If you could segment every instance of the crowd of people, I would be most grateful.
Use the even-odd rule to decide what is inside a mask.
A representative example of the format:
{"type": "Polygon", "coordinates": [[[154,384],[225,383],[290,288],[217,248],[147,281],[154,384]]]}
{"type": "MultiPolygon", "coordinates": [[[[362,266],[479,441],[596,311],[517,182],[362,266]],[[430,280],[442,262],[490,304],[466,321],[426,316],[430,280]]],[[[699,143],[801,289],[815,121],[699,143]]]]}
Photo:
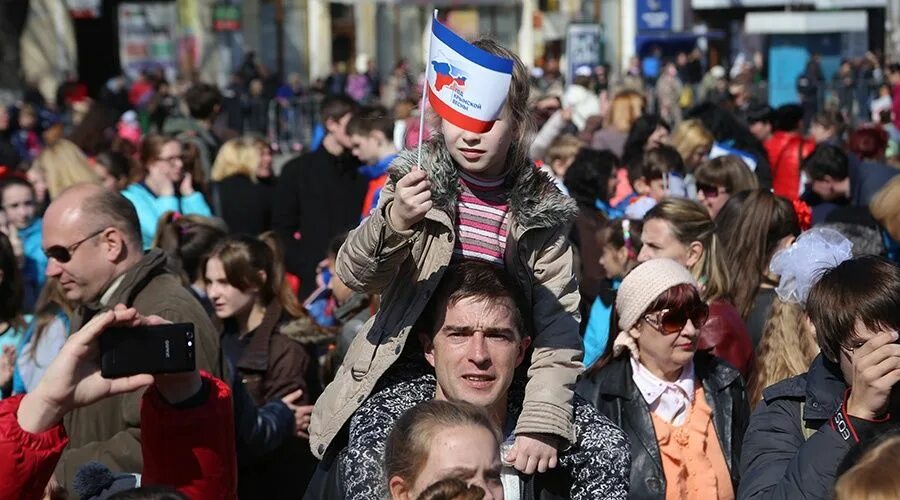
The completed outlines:
{"type": "Polygon", "coordinates": [[[896,384],[900,379],[900,166],[896,152],[900,122],[900,65],[862,61],[871,88],[887,89],[873,117],[845,104],[812,112],[804,101],[772,109],[748,88],[755,64],[743,60],[731,74],[713,67],[707,83],[699,54],[633,62],[620,78],[608,78],[604,68],[580,68],[567,86],[552,61],[530,73],[514,53],[488,38],[472,45],[514,62],[508,95],[500,117],[486,133],[469,132],[416,105],[418,91],[403,64],[391,75],[390,105],[368,59],[360,59],[352,76],[339,67],[322,85],[316,142],[276,170],[272,141],[255,129],[253,105],[243,107],[250,127],[229,122],[234,93],[265,93],[266,74],[250,57],[225,91],[201,82],[169,84],[150,72],[129,87],[109,86],[93,101],[74,83],[66,84],[53,105],[32,94],[0,113],[0,475],[0,498],[292,498],[327,499],[864,498],[900,496],[900,481],[883,471],[900,452],[896,384]],[[106,379],[99,374],[98,339],[108,327],[193,323],[196,369],[186,373],[106,379]]]}

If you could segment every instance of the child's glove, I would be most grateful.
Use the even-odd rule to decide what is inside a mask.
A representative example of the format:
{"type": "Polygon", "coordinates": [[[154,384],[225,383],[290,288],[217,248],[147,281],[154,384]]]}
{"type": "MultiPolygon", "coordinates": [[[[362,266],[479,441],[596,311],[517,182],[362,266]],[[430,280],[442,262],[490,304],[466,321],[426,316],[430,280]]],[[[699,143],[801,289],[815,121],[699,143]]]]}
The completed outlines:
{"type": "Polygon", "coordinates": [[[518,471],[530,475],[536,472],[543,472],[557,467],[557,453],[560,439],[553,435],[532,433],[518,435],[512,448],[504,459],[506,463],[512,464],[518,471]]]}
{"type": "Polygon", "coordinates": [[[400,231],[404,231],[409,229],[424,218],[427,213],[432,207],[431,193],[430,189],[431,184],[425,171],[420,168],[414,168],[397,182],[394,199],[390,207],[388,216],[394,229],[400,231]]]}

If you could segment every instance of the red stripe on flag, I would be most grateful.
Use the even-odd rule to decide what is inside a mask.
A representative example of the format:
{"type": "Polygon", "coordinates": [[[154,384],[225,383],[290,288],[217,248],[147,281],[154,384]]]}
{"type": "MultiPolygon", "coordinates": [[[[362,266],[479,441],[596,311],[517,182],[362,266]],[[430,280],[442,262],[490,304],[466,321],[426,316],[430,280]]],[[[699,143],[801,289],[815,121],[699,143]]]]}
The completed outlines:
{"type": "Polygon", "coordinates": [[[482,121],[468,116],[460,112],[443,102],[433,91],[429,91],[428,96],[429,102],[434,109],[442,118],[459,127],[472,132],[479,133],[483,133],[488,132],[492,128],[494,121],[482,121]]]}

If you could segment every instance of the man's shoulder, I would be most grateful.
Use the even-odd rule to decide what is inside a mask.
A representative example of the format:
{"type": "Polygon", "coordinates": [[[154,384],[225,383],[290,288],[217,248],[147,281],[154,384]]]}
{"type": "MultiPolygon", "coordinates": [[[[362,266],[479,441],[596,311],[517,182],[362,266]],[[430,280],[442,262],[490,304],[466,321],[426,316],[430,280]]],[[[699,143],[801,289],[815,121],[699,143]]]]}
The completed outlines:
{"type": "Polygon", "coordinates": [[[211,325],[211,321],[200,303],[173,273],[164,272],[152,277],[134,296],[133,306],[141,313],[146,315],[157,314],[172,321],[189,320],[193,322],[200,322],[211,325]],[[166,317],[166,315],[174,315],[174,317],[166,317]]]}

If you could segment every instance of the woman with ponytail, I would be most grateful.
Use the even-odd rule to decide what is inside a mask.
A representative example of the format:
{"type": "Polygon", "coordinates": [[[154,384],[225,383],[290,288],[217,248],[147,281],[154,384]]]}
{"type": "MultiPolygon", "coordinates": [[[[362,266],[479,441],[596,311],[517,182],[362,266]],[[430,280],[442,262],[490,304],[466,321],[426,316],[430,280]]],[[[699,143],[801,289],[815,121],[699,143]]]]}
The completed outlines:
{"type": "MultiPolygon", "coordinates": [[[[291,296],[290,289],[286,285],[273,251],[265,242],[249,235],[227,238],[217,245],[205,259],[206,292],[217,317],[222,323],[221,343],[224,356],[237,372],[246,390],[258,406],[302,390],[296,405],[310,405],[321,390],[319,379],[316,344],[331,339],[329,335],[315,324],[291,296]]],[[[315,465],[307,440],[292,438],[261,460],[240,469],[240,495],[257,498],[290,498],[310,480],[315,465]]],[[[306,420],[302,430],[309,426],[306,420]]]]}
{"type": "Polygon", "coordinates": [[[754,347],[758,346],[763,333],[763,327],[775,296],[774,289],[779,279],[769,271],[770,260],[777,251],[789,247],[801,231],[799,220],[791,202],[763,188],[749,192],[733,225],[733,239],[725,249],[726,261],[733,285],[731,297],[736,308],[746,323],[754,347]]]}
{"type": "Polygon", "coordinates": [[[659,203],[646,214],[641,237],[642,247],[638,257],[639,262],[664,257],[673,259],[689,269],[699,284],[703,300],[709,305],[709,320],[700,331],[698,349],[709,352],[736,367],[746,379],[752,369],[753,359],[753,346],[741,317],[731,301],[732,282],[725,261],[724,252],[716,232],[716,226],[705,207],[694,201],[678,198],[669,198],[659,203]]]}

